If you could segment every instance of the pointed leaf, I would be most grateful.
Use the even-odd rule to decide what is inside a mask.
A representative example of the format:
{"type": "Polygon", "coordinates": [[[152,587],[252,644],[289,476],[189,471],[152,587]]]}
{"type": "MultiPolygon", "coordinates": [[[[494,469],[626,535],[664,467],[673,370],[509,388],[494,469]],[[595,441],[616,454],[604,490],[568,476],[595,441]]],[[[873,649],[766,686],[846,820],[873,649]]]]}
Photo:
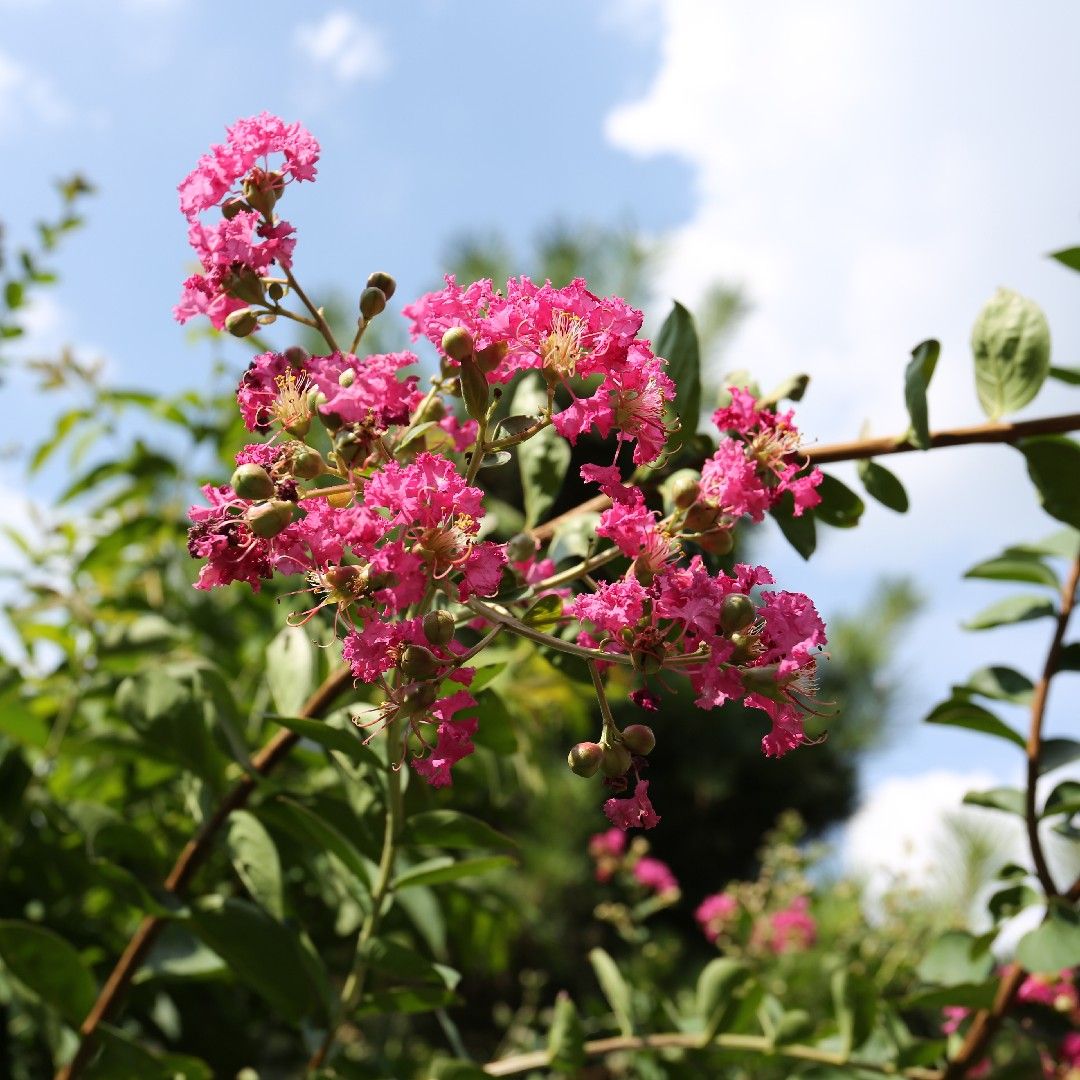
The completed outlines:
{"type": "Polygon", "coordinates": [[[813,512],[805,512],[800,516],[796,517],[793,512],[793,500],[790,492],[785,492],[780,500],[769,513],[776,522],[785,538],[804,559],[809,559],[816,549],[816,530],[813,512]]]}
{"type": "Polygon", "coordinates": [[[969,677],[967,683],[955,690],[967,694],[975,694],[996,700],[1006,701],[1017,704],[1026,704],[1030,702],[1034,687],[1030,679],[1021,673],[1011,668],[1003,666],[990,666],[976,671],[969,677]]]}
{"type": "Polygon", "coordinates": [[[606,999],[613,1012],[620,1031],[624,1036],[631,1036],[634,1030],[631,992],[615,962],[607,952],[600,948],[593,948],[589,953],[589,960],[606,999]]]}
{"type": "Polygon", "coordinates": [[[1068,268],[1080,271],[1080,247],[1072,247],[1051,253],[1050,257],[1058,261],[1068,268]]]}
{"type": "Polygon", "coordinates": [[[1049,372],[1049,376],[1068,385],[1080,385],[1080,367],[1071,367],[1051,365],[1049,372]]]}
{"type": "MultiPolygon", "coordinates": [[[[540,521],[555,502],[564,482],[571,458],[571,446],[552,426],[548,426],[529,439],[518,445],[518,459],[524,502],[526,528],[532,527],[540,521]]],[[[548,396],[539,375],[529,374],[522,378],[510,405],[511,411],[536,417],[548,406],[548,396]]]]}
{"type": "Polygon", "coordinates": [[[974,936],[962,931],[947,931],[927,950],[917,967],[917,974],[924,982],[947,986],[981,983],[992,971],[994,962],[991,953],[974,936]]]}
{"type": "Polygon", "coordinates": [[[1040,816],[1045,817],[1060,814],[1066,814],[1070,815],[1080,813],[1080,782],[1072,780],[1065,780],[1056,786],[1049,795],[1040,816]]]}
{"type": "Polygon", "coordinates": [[[229,817],[226,835],[226,843],[234,868],[253,899],[277,919],[284,919],[284,897],[280,859],[272,838],[259,820],[247,810],[235,810],[229,817]]]}
{"type": "Polygon", "coordinates": [[[814,516],[829,525],[840,528],[848,528],[856,526],[865,509],[865,505],[860,497],[843,483],[829,474],[823,474],[821,483],[817,489],[822,501],[813,509],[814,516]]]}
{"type": "Polygon", "coordinates": [[[967,792],[962,799],[963,803],[1002,811],[1015,814],[1021,817],[1025,816],[1025,797],[1023,792],[1015,788],[1000,787],[981,792],[967,792]]]}
{"type": "Polygon", "coordinates": [[[683,305],[675,301],[671,312],[661,328],[655,343],[655,354],[668,360],[666,373],[675,383],[676,395],[670,411],[680,423],[680,430],[671,434],[668,443],[668,452],[674,452],[690,441],[697,429],[701,406],[700,345],[692,316],[683,305]]]}
{"type": "Polygon", "coordinates": [[[1080,913],[1054,903],[1050,908],[1046,920],[1039,927],[1025,935],[1016,946],[1016,961],[1027,970],[1034,973],[1055,973],[1080,965],[1080,913]]]}
{"type": "Polygon", "coordinates": [[[565,991],[560,991],[556,999],[547,1044],[550,1068],[557,1073],[568,1073],[574,1075],[585,1063],[586,1057],[584,1047],[585,1035],[581,1020],[573,1001],[565,991]]]}
{"type": "Polygon", "coordinates": [[[702,1045],[711,1042],[724,1027],[724,1020],[729,1015],[734,996],[750,976],[750,971],[743,963],[722,956],[709,962],[699,976],[696,989],[696,1010],[703,1022],[702,1045]]]}
{"type": "Polygon", "coordinates": [[[1053,603],[1043,597],[1028,594],[1009,597],[991,605],[963,624],[966,629],[975,630],[988,629],[1055,615],[1055,609],[1053,603]]]}
{"type": "Polygon", "coordinates": [[[52,930],[30,923],[14,920],[0,920],[0,957],[6,970],[45,1004],[59,1013],[68,1024],[78,1027],[94,1004],[97,992],[93,976],[75,948],[52,930]]]}
{"type": "Polygon", "coordinates": [[[456,861],[448,856],[432,859],[402,872],[393,883],[393,889],[398,890],[421,885],[430,886],[460,880],[467,877],[476,876],[507,868],[514,865],[514,860],[507,855],[493,855],[456,861]]]}
{"type": "Polygon", "coordinates": [[[927,399],[927,390],[940,356],[940,342],[931,339],[918,344],[912,352],[912,360],[908,363],[905,374],[905,400],[911,423],[907,438],[918,449],[930,449],[930,439],[927,399]]]}
{"type": "Polygon", "coordinates": [[[940,703],[926,718],[927,723],[959,727],[980,732],[1009,740],[1021,748],[1026,748],[1026,741],[1021,735],[987,710],[967,700],[959,698],[953,698],[940,703]]]}
{"type": "Polygon", "coordinates": [[[458,811],[448,810],[435,810],[412,815],[407,820],[401,834],[401,843],[405,845],[424,845],[449,848],[492,848],[515,851],[517,843],[479,819],[458,811]]]}
{"type": "Polygon", "coordinates": [[[1080,757],[1080,742],[1067,738],[1051,738],[1042,740],[1039,767],[1040,775],[1069,764],[1080,757]]]}
{"type": "Polygon", "coordinates": [[[273,639],[267,649],[266,660],[266,671],[271,697],[278,714],[287,715],[298,713],[315,687],[317,675],[317,665],[314,647],[310,639],[310,633],[301,627],[285,626],[273,639]]]}
{"type": "Polygon", "coordinates": [[[537,599],[527,610],[522,617],[523,622],[539,630],[549,633],[557,628],[562,618],[563,610],[563,602],[560,596],[553,594],[548,594],[537,599]]]}
{"type": "Polygon", "coordinates": [[[1080,484],[1076,481],[1080,473],[1080,444],[1066,436],[1044,435],[1020,440],[1016,447],[1025,455],[1029,475],[1038,492],[1040,503],[1049,515],[1075,528],[1080,528],[1080,484]]]}
{"type": "Polygon", "coordinates": [[[267,719],[299,735],[303,738],[317,743],[328,749],[343,753],[356,763],[382,767],[378,758],[369,748],[365,746],[359,733],[354,733],[332,725],[325,721],[307,718],[267,715],[267,719]]]}
{"type": "Polygon", "coordinates": [[[899,513],[905,513],[909,508],[909,499],[901,481],[888,469],[872,460],[864,459],[857,462],[857,473],[868,494],[887,507],[899,513]]]}
{"type": "Polygon", "coordinates": [[[1060,588],[1059,579],[1055,571],[1037,556],[1016,554],[1001,556],[981,562],[965,571],[964,577],[997,580],[1025,582],[1045,585],[1056,590],[1060,588]]]}

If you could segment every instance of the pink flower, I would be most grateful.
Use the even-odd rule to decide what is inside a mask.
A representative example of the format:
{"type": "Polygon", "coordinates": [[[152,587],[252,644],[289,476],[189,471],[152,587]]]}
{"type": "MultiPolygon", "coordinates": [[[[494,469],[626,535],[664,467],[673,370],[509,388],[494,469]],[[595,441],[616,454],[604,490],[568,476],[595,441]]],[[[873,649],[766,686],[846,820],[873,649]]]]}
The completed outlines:
{"type": "Polygon", "coordinates": [[[649,857],[643,857],[638,860],[634,866],[633,871],[634,878],[638,883],[659,895],[674,893],[679,891],[679,885],[670,868],[663,861],[649,857]]]}
{"type": "Polygon", "coordinates": [[[595,593],[581,593],[564,608],[565,612],[580,620],[590,620],[599,629],[615,634],[625,628],[634,626],[642,618],[646,591],[635,578],[629,577],[610,583],[600,583],[595,593]]]}
{"type": "Polygon", "coordinates": [[[948,1035],[954,1034],[959,1028],[964,1020],[971,1012],[968,1008],[961,1006],[944,1006],[942,1010],[945,1018],[942,1024],[941,1030],[943,1034],[948,1035]]]}
{"type": "Polygon", "coordinates": [[[452,782],[451,769],[454,764],[473,753],[475,748],[472,742],[478,723],[475,717],[459,719],[454,715],[460,710],[477,706],[475,699],[465,691],[459,691],[436,702],[430,712],[440,721],[437,731],[437,743],[427,757],[413,758],[411,762],[414,769],[433,787],[449,786],[452,782]]]}
{"type": "Polygon", "coordinates": [[[788,907],[772,914],[769,918],[771,932],[768,935],[768,944],[772,951],[779,954],[794,951],[802,951],[813,945],[816,939],[817,925],[813,917],[809,914],[807,897],[801,896],[795,898],[788,907]]]}
{"type": "Polygon", "coordinates": [[[419,454],[412,463],[403,466],[395,462],[388,462],[368,480],[365,491],[365,503],[370,506],[379,506],[391,511],[387,527],[398,524],[428,528],[440,526],[448,519],[467,517],[470,521],[469,531],[474,531],[483,516],[483,491],[468,485],[449,459],[427,452],[419,454]]]}
{"type": "Polygon", "coordinates": [[[632,500],[616,502],[601,514],[596,531],[599,536],[612,540],[626,556],[633,558],[638,555],[657,531],[657,515],[645,505],[644,498],[639,489],[633,489],[635,496],[632,500]]]}
{"type": "Polygon", "coordinates": [[[264,112],[256,116],[238,120],[228,129],[226,143],[213,147],[199,159],[197,166],[179,186],[181,211],[193,222],[200,213],[218,204],[257,163],[272,154],[284,154],[283,176],[295,180],[314,180],[320,147],[307,130],[297,123],[287,124],[279,118],[264,112]]]}
{"type": "Polygon", "coordinates": [[[603,856],[620,857],[624,854],[627,846],[627,839],[626,834],[622,829],[611,828],[601,833],[595,834],[590,838],[588,848],[590,854],[595,858],[603,856]]]}
{"type": "Polygon", "coordinates": [[[460,598],[465,601],[470,595],[492,596],[499,590],[503,569],[507,563],[506,546],[486,541],[473,546],[464,564],[462,581],[459,587],[460,598]]]}
{"type": "Polygon", "coordinates": [[[695,918],[709,942],[714,942],[738,914],[740,904],[733,895],[726,893],[718,893],[706,897],[695,911],[695,918]]]}
{"type": "Polygon", "coordinates": [[[614,825],[623,830],[636,827],[648,829],[660,824],[660,817],[656,814],[648,796],[649,781],[638,780],[633,795],[627,798],[611,798],[606,801],[603,808],[605,814],[614,825]]]}
{"type": "Polygon", "coordinates": [[[417,391],[418,376],[412,375],[400,380],[398,373],[401,369],[417,363],[417,357],[411,352],[371,355],[360,358],[352,355],[334,354],[322,357],[312,357],[305,366],[310,382],[328,398],[318,409],[325,416],[337,416],[344,423],[368,423],[374,431],[384,431],[394,425],[405,425],[422,396],[417,391]],[[352,382],[347,386],[342,385],[341,378],[345,372],[352,372],[352,382]]]}

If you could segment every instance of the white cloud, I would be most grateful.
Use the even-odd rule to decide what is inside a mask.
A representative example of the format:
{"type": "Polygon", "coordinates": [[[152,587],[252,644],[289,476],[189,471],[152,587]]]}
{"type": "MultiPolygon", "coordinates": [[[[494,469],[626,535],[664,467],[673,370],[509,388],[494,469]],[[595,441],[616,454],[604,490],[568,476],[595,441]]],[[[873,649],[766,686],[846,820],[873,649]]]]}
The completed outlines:
{"type": "Polygon", "coordinates": [[[0,133],[43,125],[50,127],[61,126],[71,121],[74,114],[71,106],[57,90],[51,81],[20,63],[8,55],[0,52],[0,133]]]}
{"type": "Polygon", "coordinates": [[[308,61],[331,76],[337,82],[345,84],[364,79],[378,79],[388,68],[388,56],[381,32],[363,22],[347,10],[340,9],[330,12],[318,22],[297,27],[295,38],[297,46],[308,61]]]}

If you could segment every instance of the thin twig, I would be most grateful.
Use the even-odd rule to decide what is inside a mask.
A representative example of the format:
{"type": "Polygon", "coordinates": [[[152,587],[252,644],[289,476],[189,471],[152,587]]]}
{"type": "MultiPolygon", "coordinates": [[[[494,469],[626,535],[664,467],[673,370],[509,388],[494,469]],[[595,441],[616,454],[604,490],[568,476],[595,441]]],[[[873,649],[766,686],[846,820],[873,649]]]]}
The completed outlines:
{"type": "MultiPolygon", "coordinates": [[[[180,896],[210,853],[213,839],[231,813],[245,805],[256,787],[257,779],[270,773],[300,739],[290,730],[281,730],[251,758],[251,769],[224,796],[212,814],[182,850],[164,883],[165,891],[180,896]]],[[[162,916],[151,915],[143,919],[110,973],[93,1006],[80,1027],[80,1043],[71,1061],[57,1072],[55,1080],[74,1080],[88,1065],[96,1047],[98,1027],[113,1014],[142,962],[166,922],[162,916]]],[[[323,715],[352,678],[351,667],[344,665],[331,674],[314,692],[297,715],[308,718],[317,718],[323,715]]]]}
{"type": "Polygon", "coordinates": [[[342,351],[336,341],[321,311],[313,304],[297,281],[289,268],[285,268],[284,272],[292,290],[310,312],[317,325],[318,329],[332,351],[338,353],[342,351]]]}

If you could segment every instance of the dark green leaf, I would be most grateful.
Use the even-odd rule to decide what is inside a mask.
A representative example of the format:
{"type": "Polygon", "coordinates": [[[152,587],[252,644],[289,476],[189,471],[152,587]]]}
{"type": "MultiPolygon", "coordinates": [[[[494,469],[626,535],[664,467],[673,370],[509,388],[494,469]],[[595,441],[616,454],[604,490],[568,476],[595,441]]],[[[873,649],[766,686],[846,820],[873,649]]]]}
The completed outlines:
{"type": "Polygon", "coordinates": [[[655,343],[656,355],[668,359],[667,373],[676,386],[676,396],[670,410],[682,427],[672,434],[668,443],[668,452],[675,452],[691,439],[696,432],[701,406],[700,348],[697,333],[692,316],[683,305],[675,300],[672,311],[662,326],[655,343]]]}
{"type": "Polygon", "coordinates": [[[909,508],[909,499],[901,481],[889,470],[872,460],[864,459],[857,462],[857,473],[868,494],[887,507],[899,513],[905,513],[909,508]]]}
{"type": "Polygon", "coordinates": [[[993,918],[997,921],[1013,917],[1025,908],[1040,901],[1041,895],[1025,883],[1021,882],[1009,886],[996,892],[989,900],[988,907],[993,918]]]}
{"type": "Polygon", "coordinates": [[[951,1005],[961,1006],[971,1009],[978,1009],[991,1006],[997,986],[992,980],[986,983],[972,984],[962,983],[946,987],[919,991],[904,999],[903,1004],[904,1008],[922,1008],[938,1010],[951,1005]]]}
{"type": "Polygon", "coordinates": [[[1021,408],[1035,397],[1048,375],[1050,364],[1050,333],[1044,314],[1036,303],[1012,290],[1000,288],[979,313],[972,334],[976,387],[981,406],[991,421],[1021,408]]]}
{"type": "Polygon", "coordinates": [[[806,512],[796,517],[793,512],[793,500],[790,492],[785,492],[781,499],[769,513],[777,523],[782,533],[791,545],[804,559],[808,559],[816,549],[816,531],[813,513],[806,512]]]}
{"type": "Polygon", "coordinates": [[[407,845],[424,845],[456,849],[487,848],[514,850],[517,846],[515,842],[479,819],[463,813],[451,810],[434,810],[412,815],[407,820],[401,834],[401,843],[407,845]]]}
{"type": "Polygon", "coordinates": [[[507,855],[493,855],[456,861],[449,857],[441,857],[429,860],[402,872],[394,881],[393,888],[397,890],[423,885],[427,886],[446,883],[503,869],[514,865],[514,860],[507,855]]]}
{"type": "Polygon", "coordinates": [[[1039,773],[1043,774],[1068,764],[1080,758],[1080,742],[1067,738],[1051,738],[1042,740],[1039,767],[1039,773]]]}
{"type": "Polygon", "coordinates": [[[364,745],[360,734],[333,726],[325,721],[299,717],[290,717],[267,715],[267,719],[299,735],[303,738],[317,743],[328,749],[343,753],[356,763],[380,767],[381,763],[375,754],[364,745]]]}
{"type": "Polygon", "coordinates": [[[93,976],[75,948],[52,930],[30,923],[13,920],[0,920],[0,957],[7,971],[46,1005],[56,1010],[66,1022],[77,1027],[94,1004],[97,992],[93,976]]]}
{"type": "Polygon", "coordinates": [[[1000,810],[1021,816],[1025,816],[1025,800],[1024,793],[1018,789],[1001,787],[981,792],[967,792],[962,799],[965,804],[1000,810]]]}
{"type": "Polygon", "coordinates": [[[1080,671],[1080,642],[1074,642],[1066,645],[1062,648],[1058,656],[1057,671],[1080,671]]]}
{"type": "Polygon", "coordinates": [[[951,698],[937,705],[926,718],[926,722],[969,729],[1009,740],[1021,748],[1026,748],[1026,741],[1023,736],[1010,727],[989,711],[967,700],[960,698],[951,698]]]}
{"type": "Polygon", "coordinates": [[[563,608],[563,602],[560,596],[553,594],[548,594],[537,599],[527,610],[522,617],[522,622],[544,632],[550,632],[558,626],[562,618],[563,608]]]}
{"type": "Polygon", "coordinates": [[[875,1022],[877,995],[875,986],[866,978],[840,967],[832,976],[831,985],[834,1008],[841,1042],[841,1053],[845,1056],[868,1040],[875,1022]]]}
{"type": "Polygon", "coordinates": [[[1025,455],[1029,475],[1038,492],[1041,505],[1049,515],[1075,528],[1080,528],[1080,486],[1076,479],[1080,474],[1080,444],[1066,436],[1056,435],[1043,435],[1020,440],[1016,447],[1025,455]]]}
{"type": "Polygon", "coordinates": [[[1070,367],[1051,365],[1049,372],[1050,377],[1069,385],[1080,385],[1080,367],[1070,367]]]}
{"type": "Polygon", "coordinates": [[[474,742],[500,755],[511,754],[517,749],[518,742],[512,717],[500,694],[493,690],[487,690],[476,695],[477,705],[475,709],[478,725],[474,737],[474,742]]]}
{"type": "Polygon", "coordinates": [[[930,449],[930,439],[927,400],[927,390],[940,356],[940,342],[931,339],[918,344],[912,352],[912,360],[908,363],[905,374],[905,400],[911,423],[907,438],[918,449],[930,449]]]}
{"type": "Polygon", "coordinates": [[[966,571],[963,577],[1023,582],[1047,585],[1056,590],[1060,588],[1058,576],[1043,560],[1036,556],[1007,555],[980,562],[966,571]]]}
{"type": "Polygon", "coordinates": [[[260,821],[248,811],[238,810],[230,814],[226,832],[226,843],[234,868],[253,899],[279,920],[284,917],[284,900],[281,864],[274,842],[260,821]]]}
{"type": "Polygon", "coordinates": [[[1052,791],[1046,801],[1041,816],[1045,817],[1058,814],[1073,814],[1080,813],[1080,781],[1066,780],[1058,784],[1052,791]]]}
{"type": "Polygon", "coordinates": [[[441,970],[429,960],[409,948],[384,938],[374,937],[363,943],[357,950],[357,954],[373,970],[390,976],[395,984],[425,983],[446,986],[446,980],[441,970]]]}
{"type": "Polygon", "coordinates": [[[1058,261],[1070,269],[1080,270],[1080,247],[1073,247],[1050,253],[1050,257],[1058,261]]]}
{"type": "Polygon", "coordinates": [[[625,1036],[631,1036],[634,1030],[631,992],[615,962],[607,952],[600,948],[593,948],[588,955],[598,982],[613,1013],[620,1031],[625,1036]]]}
{"type": "MultiPolygon", "coordinates": [[[[570,463],[571,449],[568,442],[560,436],[553,426],[548,426],[518,446],[518,459],[524,503],[526,528],[537,524],[551,508],[559,494],[570,463]]],[[[529,374],[522,378],[510,405],[511,411],[536,417],[547,407],[548,397],[539,375],[529,374]]]]}
{"type": "Polygon", "coordinates": [[[822,501],[814,509],[814,515],[820,520],[835,527],[848,528],[856,526],[865,509],[865,505],[859,496],[840,481],[829,474],[823,474],[821,483],[817,489],[822,501]]]}
{"type": "Polygon", "coordinates": [[[1008,597],[991,605],[963,624],[966,629],[973,630],[988,629],[1055,615],[1055,609],[1053,603],[1043,597],[1029,594],[1008,597]]]}
{"type": "Polygon", "coordinates": [[[978,984],[988,977],[993,968],[993,957],[980,941],[964,931],[946,931],[927,951],[917,967],[917,974],[924,982],[945,986],[955,987],[964,984],[978,984]]]}
{"type": "Polygon", "coordinates": [[[1031,680],[1021,673],[1011,668],[1003,666],[991,666],[977,670],[971,675],[966,683],[955,690],[967,694],[977,694],[984,697],[1020,704],[1026,704],[1030,701],[1034,687],[1031,680]]]}
{"type": "Polygon", "coordinates": [[[1016,946],[1016,961],[1027,970],[1036,973],[1055,973],[1080,965],[1080,914],[1059,904],[1052,904],[1042,925],[1025,935],[1016,946]]]}
{"type": "Polygon", "coordinates": [[[555,1073],[577,1075],[577,1071],[584,1065],[586,1058],[584,1047],[585,1035],[581,1020],[573,1001],[565,991],[561,991],[556,998],[551,1025],[548,1034],[547,1046],[549,1058],[549,1066],[555,1073]]]}

